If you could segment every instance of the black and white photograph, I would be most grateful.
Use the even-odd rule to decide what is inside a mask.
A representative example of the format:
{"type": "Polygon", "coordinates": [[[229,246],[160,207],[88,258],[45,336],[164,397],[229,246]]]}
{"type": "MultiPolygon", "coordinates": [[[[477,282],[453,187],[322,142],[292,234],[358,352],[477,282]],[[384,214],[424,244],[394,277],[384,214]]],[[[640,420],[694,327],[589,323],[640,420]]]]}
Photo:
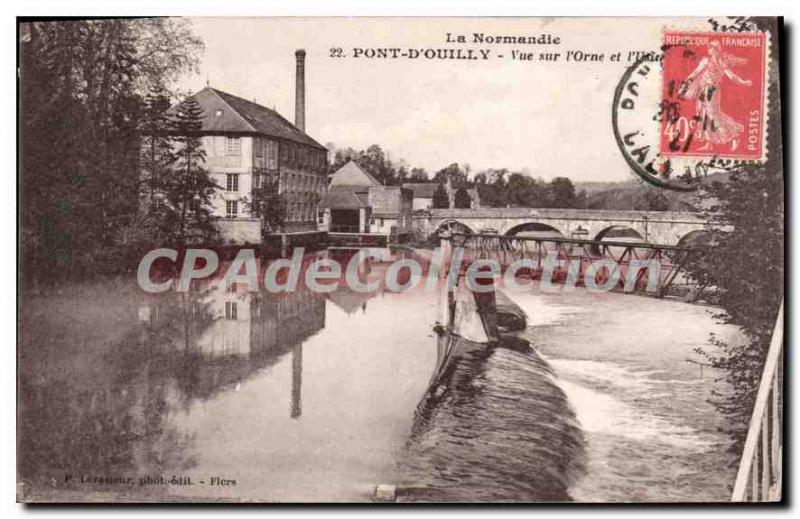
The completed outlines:
{"type": "Polygon", "coordinates": [[[18,503],[389,504],[785,504],[787,456],[784,335],[785,248],[785,23],[781,16],[604,17],[470,16],[145,16],[17,17],[17,184],[16,499],[18,503]]]}

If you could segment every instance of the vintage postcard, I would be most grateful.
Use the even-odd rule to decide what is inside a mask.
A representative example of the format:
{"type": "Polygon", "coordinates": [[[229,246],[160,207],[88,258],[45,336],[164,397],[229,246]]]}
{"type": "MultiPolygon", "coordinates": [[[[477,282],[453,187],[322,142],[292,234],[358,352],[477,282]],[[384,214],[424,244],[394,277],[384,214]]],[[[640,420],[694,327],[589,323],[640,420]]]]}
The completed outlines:
{"type": "Polygon", "coordinates": [[[19,224],[17,418],[17,498],[19,502],[194,503],[680,503],[781,502],[784,498],[783,371],[784,204],[781,90],[782,19],[732,16],[708,18],[126,18],[18,20],[19,224]]]}

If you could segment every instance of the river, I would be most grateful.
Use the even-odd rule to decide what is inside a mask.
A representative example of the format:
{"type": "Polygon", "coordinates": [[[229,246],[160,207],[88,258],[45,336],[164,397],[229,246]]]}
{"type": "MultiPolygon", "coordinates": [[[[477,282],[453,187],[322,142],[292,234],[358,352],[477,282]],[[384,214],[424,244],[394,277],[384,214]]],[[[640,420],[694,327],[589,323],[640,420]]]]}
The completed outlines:
{"type": "MultiPolygon", "coordinates": [[[[20,307],[19,382],[19,471],[22,493],[37,500],[367,501],[378,483],[397,485],[400,501],[557,501],[726,500],[732,476],[724,437],[716,431],[720,418],[706,401],[714,385],[712,373],[685,359],[700,360],[692,349],[705,344],[710,331],[733,338],[734,331],[714,323],[707,307],[621,294],[588,294],[580,289],[564,294],[514,293],[508,295],[528,314],[527,350],[473,348],[458,355],[442,392],[422,407],[437,360],[437,294],[420,291],[363,294],[345,290],[323,295],[305,290],[284,295],[220,289],[211,284],[185,294],[147,295],[127,280],[106,280],[66,286],[45,296],[24,297],[20,307]]],[[[387,264],[375,263],[369,269],[379,273],[387,264]]]]}

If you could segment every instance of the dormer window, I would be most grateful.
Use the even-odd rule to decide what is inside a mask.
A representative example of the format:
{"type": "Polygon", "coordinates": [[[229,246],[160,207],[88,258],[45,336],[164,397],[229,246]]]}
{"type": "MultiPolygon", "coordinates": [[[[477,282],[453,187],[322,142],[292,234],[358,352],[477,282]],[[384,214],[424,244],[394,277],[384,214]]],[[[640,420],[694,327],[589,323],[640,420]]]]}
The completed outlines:
{"type": "Polygon", "coordinates": [[[221,109],[217,109],[219,110],[216,110],[215,115],[217,117],[221,117],[223,115],[223,111],[221,109]]]}

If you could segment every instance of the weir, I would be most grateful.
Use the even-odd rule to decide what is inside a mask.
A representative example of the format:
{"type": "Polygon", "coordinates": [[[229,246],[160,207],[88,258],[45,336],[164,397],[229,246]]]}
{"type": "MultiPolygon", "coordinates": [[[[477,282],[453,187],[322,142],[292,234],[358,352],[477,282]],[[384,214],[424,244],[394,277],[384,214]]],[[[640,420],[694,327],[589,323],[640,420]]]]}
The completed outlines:
{"type": "MultiPolygon", "coordinates": [[[[477,502],[520,498],[536,501],[569,501],[569,486],[585,471],[585,439],[567,397],[555,383],[550,365],[518,333],[526,328],[526,314],[499,291],[480,293],[468,290],[462,274],[455,285],[441,284],[439,321],[434,328],[437,334],[437,359],[428,387],[418,405],[411,434],[398,464],[399,478],[392,490],[390,500],[414,502],[437,501],[464,501],[477,502]],[[511,424],[515,425],[512,439],[508,438],[510,431],[496,424],[511,424]],[[435,446],[437,455],[432,457],[429,452],[435,446]],[[468,472],[469,478],[458,477],[468,472]]],[[[384,485],[376,487],[376,499],[386,500],[384,485]]],[[[443,244],[446,261],[452,252],[449,244],[443,244]]]]}

